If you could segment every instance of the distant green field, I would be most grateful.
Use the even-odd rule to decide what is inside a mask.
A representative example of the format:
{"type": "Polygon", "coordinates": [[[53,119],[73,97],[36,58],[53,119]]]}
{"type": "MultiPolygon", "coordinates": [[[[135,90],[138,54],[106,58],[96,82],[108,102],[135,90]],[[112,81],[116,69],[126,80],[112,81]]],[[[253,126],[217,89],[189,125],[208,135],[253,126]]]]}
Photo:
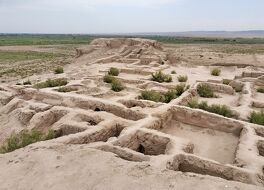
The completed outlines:
{"type": "Polygon", "coordinates": [[[155,36],[114,36],[108,35],[102,36],[84,35],[48,34],[41,34],[37,35],[29,34],[0,34],[0,46],[23,45],[48,45],[71,44],[88,44],[94,39],[100,37],[115,37],[113,38],[120,37],[136,37],[152,39],[156,40],[163,43],[176,44],[264,44],[264,38],[220,38],[188,37],[177,37],[155,36]]]}
{"type": "Polygon", "coordinates": [[[163,43],[176,44],[232,44],[236,45],[241,44],[264,44],[264,38],[205,38],[187,37],[172,37],[154,36],[150,36],[152,37],[147,37],[147,38],[156,40],[163,43]]]}
{"type": "Polygon", "coordinates": [[[50,45],[69,44],[89,44],[94,38],[90,36],[86,35],[31,35],[27,34],[15,35],[2,35],[4,34],[0,35],[0,46],[25,45],[50,45]]]}
{"type": "Polygon", "coordinates": [[[62,54],[54,53],[41,52],[25,51],[18,52],[10,51],[0,51],[0,64],[3,63],[12,63],[20,61],[40,60],[51,60],[51,59],[63,56],[62,54]]]}

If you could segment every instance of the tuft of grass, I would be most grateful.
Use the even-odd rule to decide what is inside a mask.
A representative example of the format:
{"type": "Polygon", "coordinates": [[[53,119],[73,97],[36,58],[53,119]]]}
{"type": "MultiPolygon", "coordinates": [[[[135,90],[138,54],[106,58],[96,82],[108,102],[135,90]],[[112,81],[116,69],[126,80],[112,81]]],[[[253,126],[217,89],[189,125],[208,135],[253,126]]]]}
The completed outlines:
{"type": "Polygon", "coordinates": [[[178,77],[178,81],[181,82],[187,82],[188,78],[188,76],[184,75],[186,76],[181,75],[179,76],[178,77]]]}
{"type": "Polygon", "coordinates": [[[31,85],[32,84],[30,80],[28,78],[28,80],[23,82],[23,85],[31,85]]]}
{"type": "Polygon", "coordinates": [[[66,87],[61,87],[57,89],[58,92],[62,92],[65,93],[75,91],[79,90],[77,89],[79,88],[68,86],[64,86],[66,87]]]}
{"type": "Polygon", "coordinates": [[[259,111],[261,112],[256,112],[254,111],[250,114],[249,119],[250,122],[256,124],[260,125],[264,125],[264,110],[259,111]]]}
{"type": "Polygon", "coordinates": [[[119,69],[113,67],[112,66],[108,72],[109,75],[114,76],[118,76],[120,72],[119,73],[119,69]]]}
{"type": "Polygon", "coordinates": [[[25,147],[28,145],[41,141],[49,140],[57,137],[54,131],[52,130],[48,130],[50,131],[46,134],[36,129],[31,129],[33,130],[24,130],[17,134],[13,133],[4,143],[0,148],[0,153],[6,153],[11,152],[17,149],[25,147]]]}
{"type": "Polygon", "coordinates": [[[213,68],[215,69],[211,70],[211,75],[216,76],[220,76],[221,72],[222,71],[218,68],[213,68]]]}
{"type": "Polygon", "coordinates": [[[210,98],[214,97],[214,95],[213,91],[209,85],[207,84],[201,84],[197,86],[197,91],[198,93],[201,97],[210,98]]]}
{"type": "Polygon", "coordinates": [[[116,79],[112,81],[111,85],[111,89],[116,92],[119,92],[125,89],[125,87],[120,80],[116,79]]]}
{"type": "Polygon", "coordinates": [[[165,74],[160,71],[157,72],[152,74],[152,79],[150,80],[155,81],[161,83],[165,82],[170,83],[168,82],[172,82],[172,77],[169,75],[165,74]]]}
{"type": "Polygon", "coordinates": [[[264,86],[260,87],[257,88],[257,92],[262,93],[264,93],[264,86]]]}
{"type": "Polygon", "coordinates": [[[197,99],[192,99],[192,100],[188,102],[187,106],[191,108],[197,109],[201,109],[209,112],[224,116],[225,117],[232,118],[234,115],[232,111],[228,106],[224,105],[212,104],[210,107],[206,101],[203,101],[199,103],[197,99]]]}
{"type": "Polygon", "coordinates": [[[176,74],[176,71],[174,69],[172,72],[171,70],[171,74],[176,74]]]}
{"type": "Polygon", "coordinates": [[[34,87],[39,89],[42,88],[47,88],[60,86],[64,86],[68,84],[68,81],[64,78],[60,78],[56,79],[49,79],[44,82],[38,83],[34,85],[34,87]]]}
{"type": "Polygon", "coordinates": [[[55,74],[59,74],[64,73],[64,71],[63,67],[57,67],[54,71],[55,74]]]}
{"type": "Polygon", "coordinates": [[[104,81],[104,82],[108,83],[112,83],[114,81],[112,80],[116,80],[114,79],[116,78],[111,75],[107,74],[108,75],[105,75],[103,79],[104,81]]]}

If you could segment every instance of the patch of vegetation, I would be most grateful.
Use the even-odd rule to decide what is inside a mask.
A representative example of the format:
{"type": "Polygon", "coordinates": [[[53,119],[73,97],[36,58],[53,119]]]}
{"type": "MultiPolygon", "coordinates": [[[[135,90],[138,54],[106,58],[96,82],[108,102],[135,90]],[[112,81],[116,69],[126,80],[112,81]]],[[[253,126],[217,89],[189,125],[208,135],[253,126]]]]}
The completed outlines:
{"type": "Polygon", "coordinates": [[[197,91],[201,98],[202,97],[209,98],[213,98],[215,96],[213,91],[209,85],[207,84],[199,84],[197,87],[197,91]]]}
{"type": "Polygon", "coordinates": [[[56,58],[64,56],[62,54],[54,53],[41,52],[29,51],[0,51],[0,63],[3,64],[13,63],[23,61],[40,60],[44,61],[45,60],[50,60],[56,58]]]}
{"type": "Polygon", "coordinates": [[[111,84],[111,89],[116,92],[119,92],[125,89],[125,87],[120,80],[116,79],[114,79],[111,84]]]}
{"type": "Polygon", "coordinates": [[[146,90],[144,91],[142,91],[141,94],[140,99],[148,100],[156,102],[164,102],[165,100],[164,95],[161,93],[157,91],[151,90],[150,91],[146,90]]]}
{"type": "Polygon", "coordinates": [[[151,39],[153,39],[163,43],[176,44],[264,44],[264,39],[262,38],[215,38],[197,37],[187,37],[161,36],[146,36],[146,38],[151,39]]]}
{"type": "Polygon", "coordinates": [[[176,74],[176,71],[174,69],[172,72],[171,70],[171,74],[176,74]]]}
{"type": "Polygon", "coordinates": [[[210,107],[206,101],[203,101],[199,103],[197,99],[194,99],[188,102],[188,107],[196,109],[200,109],[213,113],[224,116],[225,117],[231,118],[235,116],[234,115],[232,111],[228,106],[224,105],[212,104],[210,107]]]}
{"type": "Polygon", "coordinates": [[[264,86],[260,87],[257,88],[257,92],[262,93],[264,93],[264,86]]]}
{"type": "Polygon", "coordinates": [[[220,76],[221,72],[222,71],[218,68],[213,68],[215,69],[211,70],[211,75],[216,76],[220,76]]]}
{"type": "Polygon", "coordinates": [[[146,90],[141,93],[140,99],[148,100],[156,102],[168,103],[180,96],[186,89],[186,88],[185,84],[180,84],[175,87],[175,89],[169,90],[168,91],[164,93],[152,90],[146,90]]]}
{"type": "Polygon", "coordinates": [[[181,82],[187,82],[188,78],[188,76],[184,75],[186,76],[181,75],[179,76],[178,77],[178,81],[181,82]]]}
{"type": "Polygon", "coordinates": [[[157,72],[152,74],[152,79],[150,80],[155,81],[161,83],[165,82],[170,83],[168,82],[172,82],[172,77],[170,75],[162,73],[163,72],[159,71],[157,72]]]}
{"type": "Polygon", "coordinates": [[[63,78],[58,78],[60,79],[49,79],[44,82],[38,83],[34,85],[34,87],[39,89],[42,88],[48,88],[60,86],[64,86],[68,84],[68,83],[67,79],[63,78]]]}
{"type": "Polygon", "coordinates": [[[24,85],[31,85],[32,84],[30,80],[26,80],[28,81],[24,81],[23,84],[24,85]]]}
{"type": "Polygon", "coordinates": [[[60,74],[64,73],[64,71],[63,67],[57,67],[54,71],[55,74],[60,74]]]}
{"type": "Polygon", "coordinates": [[[114,76],[118,76],[120,72],[119,73],[119,69],[111,67],[109,71],[108,70],[108,75],[114,76]]]}
{"type": "Polygon", "coordinates": [[[250,114],[249,119],[250,122],[256,124],[260,125],[264,125],[264,110],[259,111],[261,112],[256,112],[254,111],[250,114]]]}
{"type": "Polygon", "coordinates": [[[55,138],[56,138],[55,132],[52,130],[48,130],[50,131],[46,134],[36,129],[31,129],[33,130],[24,130],[17,134],[14,133],[5,141],[3,146],[1,147],[0,148],[0,153],[6,153],[11,152],[17,149],[25,147],[28,145],[41,141],[49,140],[55,138]]]}
{"type": "Polygon", "coordinates": [[[77,89],[79,88],[68,86],[64,86],[66,87],[61,87],[57,89],[58,92],[62,92],[65,93],[75,91],[79,90],[77,89]]]}
{"type": "Polygon", "coordinates": [[[60,34],[35,34],[37,35],[31,34],[3,34],[1,35],[0,36],[0,46],[8,46],[13,45],[11,46],[18,45],[47,45],[66,44],[88,44],[97,37],[95,37],[88,35],[72,35],[64,34],[66,35],[60,34]]]}
{"type": "Polygon", "coordinates": [[[223,79],[223,84],[228,85],[230,84],[231,80],[227,79],[223,79]]]}
{"type": "Polygon", "coordinates": [[[104,82],[108,83],[112,83],[114,81],[112,80],[116,80],[114,79],[116,78],[111,75],[107,74],[108,75],[105,75],[103,79],[104,81],[104,82]]]}

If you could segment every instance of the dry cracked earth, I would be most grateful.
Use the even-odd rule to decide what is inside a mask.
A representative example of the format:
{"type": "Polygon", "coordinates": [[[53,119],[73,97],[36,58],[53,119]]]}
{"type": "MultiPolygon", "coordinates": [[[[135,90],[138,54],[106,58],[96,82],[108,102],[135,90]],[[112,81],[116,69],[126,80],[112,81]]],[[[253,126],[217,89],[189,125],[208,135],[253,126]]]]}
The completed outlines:
{"type": "Polygon", "coordinates": [[[40,189],[70,189],[108,189],[200,189],[242,189],[249,190],[264,189],[264,126],[248,123],[248,116],[253,111],[258,111],[264,108],[264,94],[257,92],[256,87],[264,85],[264,68],[260,67],[262,63],[255,65],[235,64],[231,65],[215,64],[211,66],[188,64],[187,58],[181,59],[179,48],[165,47],[156,41],[140,39],[96,39],[89,45],[80,47],[76,51],[76,58],[69,64],[64,67],[64,73],[56,75],[52,73],[48,73],[29,77],[32,85],[15,85],[23,80],[4,83],[0,87],[0,145],[13,133],[18,133],[25,129],[36,129],[46,132],[51,129],[55,131],[57,138],[32,144],[25,147],[6,154],[0,154],[0,190],[20,189],[31,190],[40,189]],[[191,99],[196,98],[201,101],[206,99],[198,96],[197,85],[205,84],[211,87],[217,96],[207,99],[208,104],[215,104],[228,105],[235,114],[234,118],[229,118],[198,109],[193,109],[186,106],[191,99]],[[162,92],[172,89],[179,83],[177,79],[181,75],[187,75],[189,88],[180,96],[169,103],[155,102],[138,98],[143,90],[154,90],[162,92]],[[66,86],[75,89],[71,92],[57,92],[58,87],[54,87],[39,89],[34,88],[34,84],[44,81],[51,78],[65,78],[69,82],[66,86]],[[125,89],[119,92],[111,91],[111,84],[105,83],[103,79],[111,67],[116,67],[121,71],[117,78],[125,85],[125,89]],[[172,83],[160,83],[150,80],[151,74],[160,71],[172,76],[172,83]],[[221,76],[212,76],[210,72],[214,67],[221,68],[221,76]],[[223,80],[230,81],[229,85],[223,84],[223,80]]]}

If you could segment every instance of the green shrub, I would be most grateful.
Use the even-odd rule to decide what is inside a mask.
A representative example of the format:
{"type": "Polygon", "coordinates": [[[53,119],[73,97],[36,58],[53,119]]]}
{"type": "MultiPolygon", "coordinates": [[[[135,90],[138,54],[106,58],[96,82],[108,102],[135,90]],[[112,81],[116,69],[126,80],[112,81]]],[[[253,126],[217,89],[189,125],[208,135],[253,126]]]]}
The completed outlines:
{"type": "Polygon", "coordinates": [[[152,74],[152,80],[160,83],[167,82],[167,83],[172,82],[172,77],[169,75],[165,74],[160,71],[157,72],[152,74]]]}
{"type": "Polygon", "coordinates": [[[203,101],[199,103],[197,99],[192,99],[192,100],[188,102],[187,106],[191,108],[197,109],[201,109],[209,112],[224,116],[230,118],[234,116],[234,115],[232,111],[228,106],[224,105],[220,105],[214,104],[210,106],[208,104],[206,101],[203,101]]]}
{"type": "Polygon", "coordinates": [[[220,105],[214,104],[210,106],[209,106],[207,111],[221,115],[225,117],[229,117],[230,118],[234,116],[232,111],[229,107],[225,105],[220,105]]]}
{"type": "Polygon", "coordinates": [[[171,74],[176,74],[176,71],[174,69],[172,72],[171,70],[171,74]]]}
{"type": "Polygon", "coordinates": [[[64,73],[64,71],[63,67],[57,67],[54,71],[55,74],[59,74],[64,73]]]}
{"type": "Polygon", "coordinates": [[[210,98],[214,97],[214,95],[213,91],[209,85],[207,84],[199,84],[197,87],[197,91],[198,93],[201,97],[210,98]]]}
{"type": "Polygon", "coordinates": [[[148,91],[148,90],[142,92],[140,98],[142,99],[149,100],[157,102],[169,103],[170,102],[178,97],[186,90],[185,85],[181,84],[175,87],[175,89],[169,90],[168,91],[164,93],[152,90],[148,91]]]}
{"type": "Polygon", "coordinates": [[[169,103],[170,102],[174,99],[178,97],[177,95],[177,91],[175,90],[171,90],[167,91],[164,95],[164,99],[163,102],[165,103],[169,103]]]}
{"type": "Polygon", "coordinates": [[[223,79],[223,84],[228,85],[230,85],[228,84],[232,81],[228,79],[223,79]]]}
{"type": "Polygon", "coordinates": [[[140,99],[148,100],[156,102],[164,102],[165,100],[165,98],[163,94],[157,91],[151,90],[144,90],[146,91],[142,91],[141,94],[140,99]]]}
{"type": "Polygon", "coordinates": [[[31,85],[32,84],[30,80],[26,80],[28,81],[24,81],[23,84],[24,85],[31,85]]]}
{"type": "Polygon", "coordinates": [[[109,75],[114,76],[118,76],[119,74],[119,70],[117,68],[111,67],[109,71],[108,72],[109,75]]]}
{"type": "Polygon", "coordinates": [[[189,101],[188,100],[187,106],[194,109],[198,109],[199,107],[199,103],[197,99],[193,99],[189,101]]]}
{"type": "Polygon", "coordinates": [[[121,81],[120,81],[116,79],[112,81],[111,85],[111,89],[116,92],[120,92],[120,91],[124,90],[125,87],[124,86],[121,81]]]}
{"type": "Polygon", "coordinates": [[[56,90],[59,92],[63,92],[64,93],[68,92],[77,91],[78,89],[79,88],[68,86],[64,86],[66,87],[61,87],[56,90]]]}
{"type": "Polygon", "coordinates": [[[187,88],[185,84],[180,84],[175,87],[176,93],[177,96],[181,96],[187,89],[188,85],[187,88]]]}
{"type": "Polygon", "coordinates": [[[221,70],[218,68],[213,68],[215,69],[211,70],[211,75],[215,76],[219,76],[221,74],[221,70]]]}
{"type": "Polygon", "coordinates": [[[249,119],[250,122],[255,124],[264,125],[264,110],[261,110],[263,111],[257,112],[254,111],[250,114],[249,119]]]}
{"type": "Polygon", "coordinates": [[[60,79],[49,79],[44,82],[39,83],[34,85],[35,88],[47,88],[52,87],[63,86],[68,84],[67,80],[63,78],[58,78],[60,79]]]}
{"type": "Polygon", "coordinates": [[[49,131],[48,134],[46,134],[36,129],[31,129],[33,130],[24,130],[17,134],[13,133],[4,143],[0,149],[0,153],[4,153],[11,152],[17,149],[22,148],[30,144],[41,141],[48,140],[55,138],[56,138],[55,132],[52,130],[49,131]]]}
{"type": "Polygon", "coordinates": [[[260,87],[257,88],[257,92],[262,93],[264,93],[264,86],[260,87]]]}
{"type": "Polygon", "coordinates": [[[187,82],[188,78],[188,76],[184,75],[186,76],[181,75],[179,76],[178,77],[178,81],[181,82],[187,82]]]}
{"type": "Polygon", "coordinates": [[[103,79],[104,81],[104,82],[108,83],[112,83],[114,81],[112,80],[116,80],[114,79],[116,78],[111,75],[107,74],[108,75],[105,75],[103,79]]]}

